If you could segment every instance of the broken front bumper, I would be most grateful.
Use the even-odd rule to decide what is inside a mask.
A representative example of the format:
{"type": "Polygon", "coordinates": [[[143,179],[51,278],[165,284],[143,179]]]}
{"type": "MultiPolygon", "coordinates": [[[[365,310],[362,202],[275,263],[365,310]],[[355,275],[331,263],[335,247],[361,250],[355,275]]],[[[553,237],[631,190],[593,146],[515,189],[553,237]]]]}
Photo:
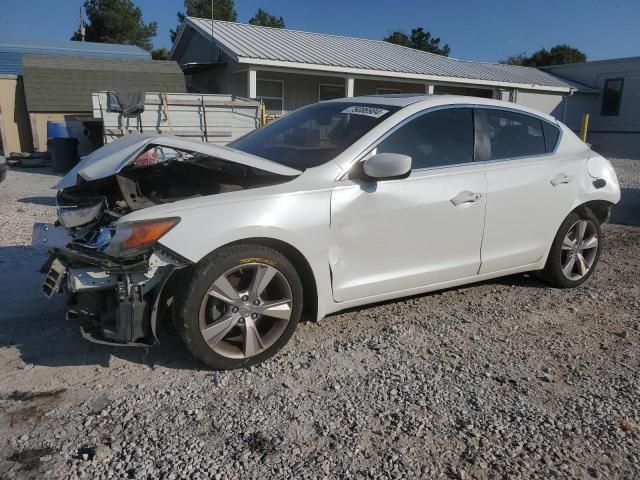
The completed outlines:
{"type": "Polygon", "coordinates": [[[97,251],[84,249],[80,247],[68,246],[63,248],[54,248],[50,251],[51,257],[48,263],[48,273],[43,285],[43,293],[49,297],[64,290],[68,294],[70,309],[66,317],[79,320],[83,336],[92,341],[100,343],[138,345],[148,345],[156,339],[155,329],[160,302],[165,284],[175,270],[187,266],[188,262],[158,248],[146,256],[128,263],[122,263],[97,251]]]}

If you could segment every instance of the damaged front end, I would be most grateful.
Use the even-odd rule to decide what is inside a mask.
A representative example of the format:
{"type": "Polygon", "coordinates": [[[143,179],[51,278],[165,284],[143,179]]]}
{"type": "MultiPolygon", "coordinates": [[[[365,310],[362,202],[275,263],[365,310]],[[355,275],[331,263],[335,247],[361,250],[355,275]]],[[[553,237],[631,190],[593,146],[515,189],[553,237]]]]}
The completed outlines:
{"type": "Polygon", "coordinates": [[[171,303],[174,289],[171,280],[176,272],[192,264],[157,241],[181,222],[177,216],[128,221],[126,215],[138,210],[197,197],[214,195],[277,184],[295,178],[300,172],[226,148],[168,137],[130,136],[95,152],[66,175],[57,186],[58,220],[54,226],[35,226],[34,242],[50,246],[51,258],[43,268],[47,275],[42,288],[47,297],[64,291],[68,298],[68,318],[79,319],[84,337],[92,341],[111,344],[150,345],[156,338],[156,324],[160,313],[171,303]]]}
{"type": "Polygon", "coordinates": [[[134,345],[150,345],[156,337],[156,323],[162,307],[161,300],[165,285],[175,271],[188,266],[188,262],[158,248],[150,253],[126,262],[114,260],[95,250],[87,250],[73,243],[66,247],[52,249],[48,273],[43,286],[43,293],[49,297],[58,292],[66,291],[69,307],[67,318],[79,321],[83,337],[98,343],[114,343],[134,345]]]}

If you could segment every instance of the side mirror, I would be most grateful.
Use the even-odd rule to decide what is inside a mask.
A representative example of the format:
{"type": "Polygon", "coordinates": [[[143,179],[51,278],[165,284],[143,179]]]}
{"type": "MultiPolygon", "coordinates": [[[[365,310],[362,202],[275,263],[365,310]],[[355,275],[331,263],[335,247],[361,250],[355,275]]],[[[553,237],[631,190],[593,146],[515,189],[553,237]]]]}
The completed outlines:
{"type": "Polygon", "coordinates": [[[406,155],[391,153],[381,153],[372,156],[364,161],[364,173],[369,177],[379,180],[399,178],[407,177],[410,174],[412,166],[412,158],[406,155]]]}

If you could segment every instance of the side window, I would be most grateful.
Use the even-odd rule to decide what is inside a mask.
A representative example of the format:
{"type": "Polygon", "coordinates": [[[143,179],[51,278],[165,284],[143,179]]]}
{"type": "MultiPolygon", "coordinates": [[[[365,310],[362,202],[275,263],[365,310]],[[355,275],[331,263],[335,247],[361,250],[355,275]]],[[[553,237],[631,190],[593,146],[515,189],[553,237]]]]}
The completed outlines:
{"type": "Polygon", "coordinates": [[[412,157],[412,169],[418,169],[454,165],[471,162],[473,158],[473,113],[471,108],[453,108],[433,111],[422,115],[402,126],[381,142],[377,147],[377,153],[395,153],[404,154],[412,157]]]}
{"type": "Polygon", "coordinates": [[[557,127],[547,122],[542,122],[543,127],[543,131],[545,140],[546,152],[549,153],[555,150],[556,145],[558,141],[560,132],[557,127]]]}
{"type": "Polygon", "coordinates": [[[541,120],[532,116],[498,109],[477,109],[477,120],[480,139],[479,144],[483,146],[480,160],[496,160],[541,155],[547,153],[541,120]]]}

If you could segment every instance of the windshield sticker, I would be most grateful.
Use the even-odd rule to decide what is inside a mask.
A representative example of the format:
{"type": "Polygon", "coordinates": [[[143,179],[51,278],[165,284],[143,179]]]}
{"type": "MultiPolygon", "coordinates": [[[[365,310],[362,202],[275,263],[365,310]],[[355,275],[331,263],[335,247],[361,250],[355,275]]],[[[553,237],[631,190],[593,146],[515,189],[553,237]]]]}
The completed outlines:
{"type": "Polygon", "coordinates": [[[352,114],[370,116],[370,117],[379,118],[383,116],[389,112],[388,110],[373,107],[363,106],[354,105],[345,109],[340,113],[347,114],[352,114]]]}

